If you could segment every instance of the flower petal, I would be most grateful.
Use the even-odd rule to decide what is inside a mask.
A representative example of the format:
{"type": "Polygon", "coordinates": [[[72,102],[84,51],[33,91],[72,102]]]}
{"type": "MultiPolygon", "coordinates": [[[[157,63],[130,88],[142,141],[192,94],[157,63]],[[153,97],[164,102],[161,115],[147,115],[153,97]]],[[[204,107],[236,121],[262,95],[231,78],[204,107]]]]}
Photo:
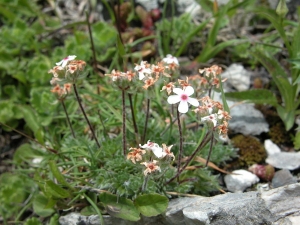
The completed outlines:
{"type": "Polygon", "coordinates": [[[199,103],[197,99],[189,97],[187,101],[187,102],[196,107],[200,106],[199,105],[199,103]]]}
{"type": "Polygon", "coordinates": [[[180,102],[180,100],[181,100],[179,95],[172,95],[170,96],[169,96],[167,100],[169,104],[174,104],[180,102]]]}
{"type": "Polygon", "coordinates": [[[194,92],[194,88],[190,86],[187,86],[184,91],[184,93],[188,95],[189,96],[193,94],[194,92]]]}
{"type": "Polygon", "coordinates": [[[188,112],[188,107],[189,109],[188,104],[186,101],[182,101],[179,103],[178,110],[180,113],[184,113],[188,112]]]}
{"type": "Polygon", "coordinates": [[[173,92],[177,94],[177,95],[181,95],[184,91],[180,88],[173,88],[173,92]]]}

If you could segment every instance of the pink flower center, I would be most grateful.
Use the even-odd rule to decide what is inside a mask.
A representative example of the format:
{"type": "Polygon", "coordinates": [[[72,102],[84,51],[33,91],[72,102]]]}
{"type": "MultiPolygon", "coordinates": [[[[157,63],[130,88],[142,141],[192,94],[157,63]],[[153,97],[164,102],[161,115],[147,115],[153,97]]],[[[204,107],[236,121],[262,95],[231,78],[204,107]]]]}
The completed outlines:
{"type": "Polygon", "coordinates": [[[70,57],[65,57],[64,60],[68,60],[69,58],[70,57]]]}
{"type": "Polygon", "coordinates": [[[186,94],[182,94],[181,96],[181,100],[184,101],[185,101],[189,98],[188,97],[186,94]]]}

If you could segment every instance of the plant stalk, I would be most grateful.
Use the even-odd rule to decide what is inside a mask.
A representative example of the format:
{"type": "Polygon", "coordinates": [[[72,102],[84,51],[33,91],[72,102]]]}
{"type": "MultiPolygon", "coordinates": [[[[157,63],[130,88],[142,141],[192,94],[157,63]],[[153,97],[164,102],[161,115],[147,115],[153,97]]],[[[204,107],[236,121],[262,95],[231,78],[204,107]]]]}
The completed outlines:
{"type": "Polygon", "coordinates": [[[211,140],[210,134],[212,135],[214,135],[210,133],[212,132],[207,132],[203,140],[196,149],[190,157],[189,155],[189,157],[185,163],[176,175],[171,178],[171,179],[166,182],[166,184],[168,184],[178,177],[180,176],[180,175],[188,165],[189,165],[191,161],[200,150],[204,148],[203,147],[211,140]]]}
{"type": "Polygon", "coordinates": [[[123,149],[123,154],[125,158],[126,156],[126,115],[125,98],[125,91],[122,87],[122,121],[123,119],[122,123],[123,137],[122,135],[123,149]]]}
{"type": "Polygon", "coordinates": [[[99,143],[94,131],[94,130],[89,120],[81,103],[81,101],[78,93],[77,88],[75,83],[73,83],[73,86],[75,94],[77,100],[81,110],[85,118],[86,122],[87,122],[90,129],[92,133],[93,137],[95,140],[98,147],[99,148],[101,147],[100,143],[99,143]]]}
{"type": "MultiPolygon", "coordinates": [[[[178,161],[177,172],[178,174],[180,170],[181,160],[183,152],[183,139],[182,130],[180,118],[180,114],[177,108],[177,120],[178,124],[179,136],[179,150],[178,161]]],[[[177,182],[179,182],[179,175],[177,178],[177,182]]]]}
{"type": "Polygon", "coordinates": [[[73,138],[76,138],[72,125],[70,121],[68,113],[65,105],[64,100],[61,101],[61,102],[65,113],[67,118],[67,121],[72,133],[73,138]]]}
{"type": "Polygon", "coordinates": [[[132,98],[132,94],[128,93],[128,94],[130,105],[131,112],[134,129],[136,142],[137,146],[139,143],[140,137],[139,139],[138,129],[136,121],[135,116],[133,105],[132,98]]]}
{"type": "Polygon", "coordinates": [[[148,120],[149,116],[150,104],[150,100],[148,97],[147,101],[146,116],[145,121],[143,134],[142,139],[142,143],[145,143],[146,136],[147,130],[148,120]]]}

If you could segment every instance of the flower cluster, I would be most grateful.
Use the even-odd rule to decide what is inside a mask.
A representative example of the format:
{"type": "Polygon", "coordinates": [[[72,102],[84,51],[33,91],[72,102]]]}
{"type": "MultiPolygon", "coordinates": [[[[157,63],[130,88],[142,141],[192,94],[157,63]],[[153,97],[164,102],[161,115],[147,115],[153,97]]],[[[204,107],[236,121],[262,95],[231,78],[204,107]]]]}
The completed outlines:
{"type": "Polygon", "coordinates": [[[193,111],[201,116],[201,121],[214,129],[219,131],[219,135],[225,137],[227,136],[228,128],[228,122],[231,118],[231,117],[227,111],[224,111],[223,105],[219,102],[218,101],[214,101],[208,96],[206,96],[200,99],[201,105],[199,106],[194,110],[193,111]]]}
{"type": "MultiPolygon", "coordinates": [[[[202,86],[204,86],[211,85],[217,87],[215,88],[219,88],[220,84],[220,81],[219,76],[222,72],[222,68],[216,65],[214,65],[208,68],[200,69],[199,71],[202,76],[203,74],[201,81],[202,86]]],[[[223,80],[222,82],[224,82],[223,80]]]]}
{"type": "Polygon", "coordinates": [[[201,75],[196,75],[190,76],[190,80],[196,85],[197,85],[197,89],[196,91],[203,94],[204,93],[212,89],[212,88],[219,89],[220,86],[220,82],[223,82],[227,79],[221,80],[220,77],[221,79],[220,75],[222,72],[222,68],[216,65],[212,65],[214,66],[198,70],[201,75]]]}
{"type": "Polygon", "coordinates": [[[161,148],[157,143],[151,142],[149,139],[146,144],[142,145],[141,144],[139,148],[130,148],[131,152],[128,153],[127,158],[127,159],[131,159],[132,163],[136,164],[136,162],[143,161],[146,157],[145,158],[146,152],[150,160],[148,162],[147,160],[139,164],[143,164],[146,168],[144,172],[144,175],[151,174],[152,172],[161,171],[161,169],[159,165],[160,162],[165,161],[169,162],[170,160],[174,160],[175,158],[174,154],[170,151],[173,146],[174,145],[168,146],[166,144],[162,144],[161,148]],[[151,160],[154,156],[157,160],[151,160]]]}
{"type": "Polygon", "coordinates": [[[69,92],[70,94],[72,84],[76,82],[76,81],[82,73],[87,63],[81,60],[75,60],[76,56],[75,55],[71,55],[58,62],[54,67],[48,71],[49,74],[50,72],[53,76],[50,82],[50,84],[54,86],[51,92],[55,93],[60,100],[64,99],[68,94],[69,92]]]}
{"type": "Polygon", "coordinates": [[[115,70],[112,70],[111,74],[105,74],[105,76],[107,76],[111,78],[113,82],[121,83],[125,81],[126,82],[131,82],[136,76],[138,80],[139,80],[143,82],[145,84],[141,87],[146,90],[151,86],[152,86],[158,81],[160,77],[164,76],[167,77],[171,77],[170,73],[171,74],[178,69],[179,65],[177,58],[172,56],[173,55],[166,55],[168,56],[155,64],[150,64],[146,62],[148,61],[142,61],[134,67],[134,72],[131,71],[123,72],[115,70]]]}

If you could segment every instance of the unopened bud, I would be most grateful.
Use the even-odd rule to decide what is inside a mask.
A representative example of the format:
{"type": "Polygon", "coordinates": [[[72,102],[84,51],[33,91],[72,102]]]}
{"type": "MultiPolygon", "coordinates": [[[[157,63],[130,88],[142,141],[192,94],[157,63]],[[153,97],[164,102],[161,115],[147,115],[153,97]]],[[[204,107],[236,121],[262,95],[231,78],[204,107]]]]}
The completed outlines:
{"type": "Polygon", "coordinates": [[[285,17],[288,12],[288,8],[286,2],[286,0],[279,0],[279,2],[276,9],[276,13],[282,18],[286,18],[285,17]]]}

